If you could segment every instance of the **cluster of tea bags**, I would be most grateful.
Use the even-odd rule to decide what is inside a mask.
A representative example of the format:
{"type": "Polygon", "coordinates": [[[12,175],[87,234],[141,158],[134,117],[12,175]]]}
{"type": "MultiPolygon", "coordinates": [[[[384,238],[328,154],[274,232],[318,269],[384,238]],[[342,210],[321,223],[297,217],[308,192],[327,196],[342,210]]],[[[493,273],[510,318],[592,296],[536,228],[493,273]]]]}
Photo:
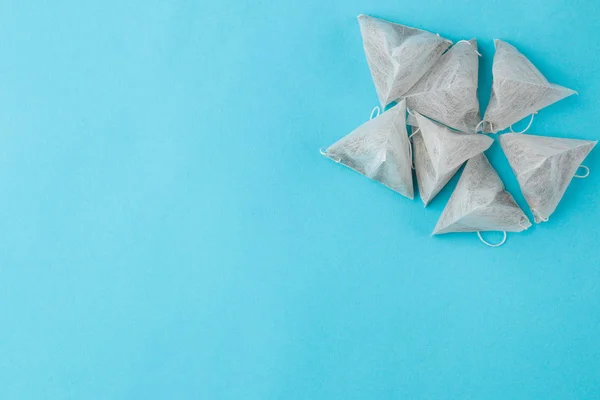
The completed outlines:
{"type": "MultiPolygon", "coordinates": [[[[531,226],[529,219],[505,187],[499,176],[484,154],[494,140],[483,133],[498,133],[530,115],[530,128],[534,113],[577,92],[549,82],[535,66],[513,46],[500,40],[494,40],[496,50],[493,61],[493,82],[489,104],[482,120],[477,95],[480,56],[475,39],[452,42],[437,34],[360,14],[358,18],[367,62],[383,112],[366,122],[322,152],[327,157],[381,183],[406,197],[413,199],[414,193],[412,168],[414,169],[421,199],[426,207],[462,167],[466,166],[432,234],[459,232],[477,232],[484,244],[480,232],[488,231],[516,232],[523,231],[531,226]],[[386,106],[395,102],[394,106],[385,111],[386,106]]],[[[558,205],[573,177],[586,177],[576,173],[581,168],[588,169],[581,164],[597,142],[508,132],[498,138],[536,223],[547,221],[558,205]]]]}

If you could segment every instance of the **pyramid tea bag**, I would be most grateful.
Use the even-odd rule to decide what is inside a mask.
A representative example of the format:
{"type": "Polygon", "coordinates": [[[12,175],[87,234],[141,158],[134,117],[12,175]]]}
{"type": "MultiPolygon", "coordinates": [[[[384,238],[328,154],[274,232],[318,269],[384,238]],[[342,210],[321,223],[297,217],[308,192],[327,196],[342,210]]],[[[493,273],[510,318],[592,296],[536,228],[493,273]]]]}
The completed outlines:
{"type": "Polygon", "coordinates": [[[362,35],[364,48],[367,60],[380,102],[383,107],[396,100],[401,99],[416,82],[431,68],[452,42],[435,34],[422,30],[401,25],[364,15],[359,15],[358,18],[362,35]]]}
{"type": "Polygon", "coordinates": [[[524,196],[533,214],[536,223],[548,220],[549,216],[553,213],[580,165],[598,141],[578,140],[512,133],[499,136],[500,144],[518,181],[524,196]]]}
{"type": "Polygon", "coordinates": [[[537,111],[577,92],[561,86],[550,83],[532,63],[514,47],[507,43],[499,40],[495,40],[496,51],[493,62],[493,82],[490,100],[483,121],[483,132],[497,132],[505,129],[529,115],[536,113],[537,111]]]}
{"type": "Polygon", "coordinates": [[[433,234],[443,234],[453,232],[472,232],[491,231],[520,232],[530,227],[531,223],[515,201],[511,194],[506,191],[502,181],[483,153],[481,153],[468,161],[456,187],[441,215],[434,230],[433,234]]]}
{"type": "Polygon", "coordinates": [[[454,175],[465,161],[489,148],[493,142],[491,138],[484,135],[455,132],[444,126],[428,119],[417,112],[414,112],[419,128],[412,136],[415,167],[419,190],[422,201],[426,205],[435,197],[454,175]]]}
{"type": "Polygon", "coordinates": [[[414,198],[409,140],[406,128],[406,104],[404,100],[400,103],[371,120],[368,121],[340,140],[329,147],[323,154],[331,159],[383,184],[393,190],[411,199],[414,198]]]}
{"type": "Polygon", "coordinates": [[[415,110],[424,115],[455,129],[466,132],[476,133],[476,128],[480,120],[479,101],[477,96],[478,82],[478,71],[479,59],[476,39],[469,41],[460,41],[443,54],[437,62],[406,94],[407,106],[411,109],[415,110]]]}

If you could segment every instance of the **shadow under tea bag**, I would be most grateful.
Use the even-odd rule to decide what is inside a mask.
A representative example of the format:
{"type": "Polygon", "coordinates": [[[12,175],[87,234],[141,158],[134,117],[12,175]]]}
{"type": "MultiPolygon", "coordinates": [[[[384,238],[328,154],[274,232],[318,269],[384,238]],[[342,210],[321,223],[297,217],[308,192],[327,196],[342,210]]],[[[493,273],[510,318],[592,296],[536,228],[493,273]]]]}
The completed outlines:
{"type": "Polygon", "coordinates": [[[530,227],[531,223],[515,201],[511,194],[505,190],[502,180],[482,152],[468,161],[456,187],[440,217],[433,233],[434,235],[455,232],[474,232],[489,231],[520,232],[530,227]]]}
{"type": "Polygon", "coordinates": [[[493,61],[493,80],[491,96],[483,121],[483,131],[494,133],[505,129],[529,115],[537,114],[537,111],[569,96],[578,93],[572,90],[549,82],[533,64],[513,46],[500,40],[494,40],[496,50],[493,61]]]}
{"type": "Polygon", "coordinates": [[[435,197],[454,175],[464,162],[489,148],[494,140],[485,135],[455,132],[442,125],[430,120],[414,111],[418,126],[418,130],[413,129],[413,144],[414,160],[419,191],[422,201],[426,205],[435,197]]]}
{"type": "Polygon", "coordinates": [[[478,72],[479,56],[476,39],[468,41],[464,40],[457,43],[441,56],[437,62],[406,94],[407,106],[430,118],[460,131],[476,133],[476,128],[481,119],[477,94],[478,84],[478,72]]]}
{"type": "Polygon", "coordinates": [[[342,164],[358,172],[371,179],[378,181],[393,190],[411,199],[415,198],[412,177],[410,145],[406,127],[406,104],[404,100],[400,103],[360,126],[352,132],[332,145],[322,154],[337,162],[342,164]]]}
{"type": "Polygon", "coordinates": [[[500,135],[499,140],[502,148],[518,181],[524,196],[533,214],[536,223],[547,221],[558,205],[573,177],[586,177],[575,175],[580,166],[582,162],[597,143],[597,141],[591,141],[512,133],[500,135]]]}
{"type": "Polygon", "coordinates": [[[415,83],[431,68],[452,42],[433,33],[390,22],[364,15],[359,15],[358,19],[363,40],[363,44],[367,60],[380,102],[383,107],[396,100],[401,99],[415,83]]]}

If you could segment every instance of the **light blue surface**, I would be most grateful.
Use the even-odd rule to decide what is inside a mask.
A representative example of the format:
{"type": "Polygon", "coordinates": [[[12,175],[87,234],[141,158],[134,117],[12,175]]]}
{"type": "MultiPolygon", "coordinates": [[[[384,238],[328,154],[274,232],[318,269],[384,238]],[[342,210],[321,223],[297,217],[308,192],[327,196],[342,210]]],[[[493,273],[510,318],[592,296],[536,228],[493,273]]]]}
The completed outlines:
{"type": "MultiPolygon", "coordinates": [[[[495,250],[483,246],[474,234],[429,237],[457,179],[427,209],[320,156],[317,149],[333,142],[367,119],[377,99],[364,57],[356,15],[364,13],[435,31],[453,40],[478,38],[482,54],[480,94],[484,107],[489,96],[493,38],[505,39],[526,54],[549,79],[581,93],[542,111],[534,120],[532,132],[586,139],[599,139],[600,79],[599,2],[593,0],[395,1],[154,1],[53,2],[4,0],[0,5],[0,306],[0,399],[591,399],[600,397],[600,264],[598,257],[600,214],[600,157],[598,148],[584,162],[593,170],[588,180],[574,180],[550,222],[510,236],[506,245],[495,250]]],[[[497,142],[487,154],[521,206],[527,207],[497,142]]]]}

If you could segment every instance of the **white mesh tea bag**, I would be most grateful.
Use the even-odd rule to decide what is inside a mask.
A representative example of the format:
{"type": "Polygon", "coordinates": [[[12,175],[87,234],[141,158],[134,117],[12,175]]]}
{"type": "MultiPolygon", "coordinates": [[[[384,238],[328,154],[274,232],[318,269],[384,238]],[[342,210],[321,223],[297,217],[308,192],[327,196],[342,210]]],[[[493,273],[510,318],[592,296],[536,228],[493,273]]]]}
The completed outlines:
{"type": "Polygon", "coordinates": [[[483,153],[481,153],[468,161],[456,187],[440,217],[434,230],[433,235],[454,232],[474,232],[489,231],[520,232],[530,227],[531,223],[524,213],[517,204],[511,194],[506,191],[502,181],[483,153]]]}
{"type": "Polygon", "coordinates": [[[493,62],[493,82],[490,100],[482,122],[484,132],[497,132],[505,129],[529,115],[535,114],[537,111],[577,92],[561,86],[550,83],[530,61],[510,44],[499,40],[495,40],[496,51],[493,62]]]}
{"type": "Polygon", "coordinates": [[[583,177],[575,175],[582,162],[597,143],[597,141],[578,140],[512,133],[499,136],[500,144],[516,176],[524,196],[533,214],[536,223],[547,221],[558,205],[573,177],[583,177]]]}
{"type": "Polygon", "coordinates": [[[435,197],[454,175],[464,162],[489,148],[494,141],[486,135],[462,133],[453,131],[442,125],[430,120],[414,111],[418,126],[418,130],[413,129],[413,148],[415,168],[420,196],[426,206],[435,197]]]}
{"type": "Polygon", "coordinates": [[[414,199],[414,191],[412,177],[410,147],[406,126],[406,107],[405,100],[401,102],[373,119],[368,121],[340,140],[329,147],[323,154],[336,162],[340,163],[360,173],[369,178],[377,181],[408,198],[414,199]]]}
{"type": "Polygon", "coordinates": [[[383,107],[396,100],[401,99],[416,82],[431,68],[452,42],[433,33],[393,23],[364,15],[358,16],[366,57],[380,102],[383,107]]]}
{"type": "Polygon", "coordinates": [[[443,54],[437,62],[406,94],[407,106],[428,117],[460,131],[476,133],[476,128],[481,119],[477,94],[478,84],[478,72],[479,58],[476,39],[469,41],[460,41],[443,54]]]}

